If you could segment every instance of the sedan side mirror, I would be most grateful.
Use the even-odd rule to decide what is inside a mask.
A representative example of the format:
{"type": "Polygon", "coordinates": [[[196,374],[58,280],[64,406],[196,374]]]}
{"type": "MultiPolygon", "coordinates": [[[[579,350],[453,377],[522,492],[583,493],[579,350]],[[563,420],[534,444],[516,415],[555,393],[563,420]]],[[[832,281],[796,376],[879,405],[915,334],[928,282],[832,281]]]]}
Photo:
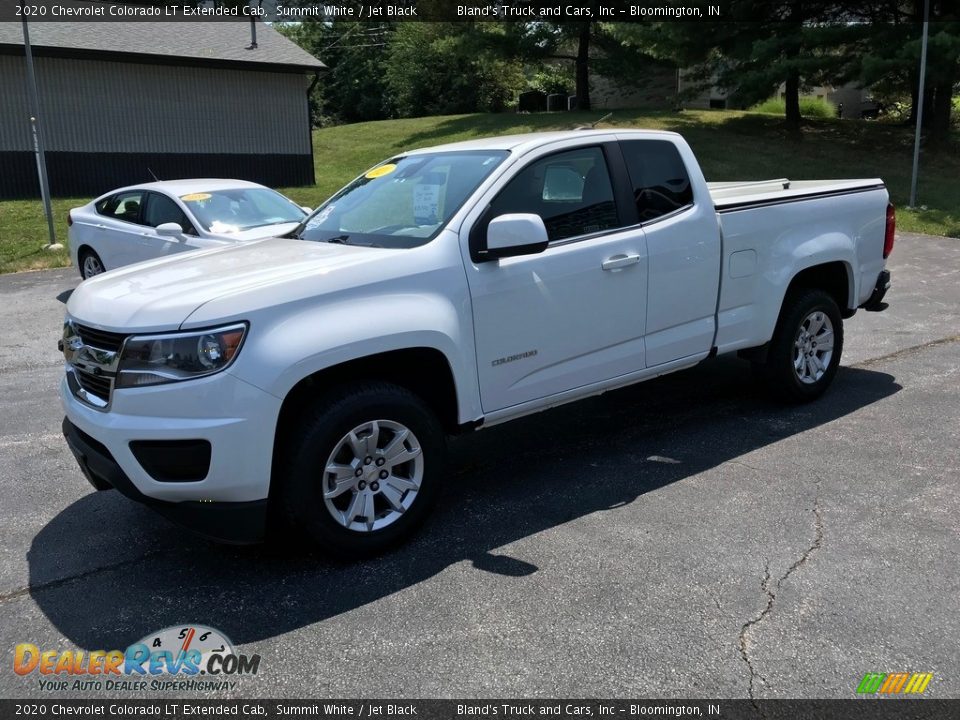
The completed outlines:
{"type": "Polygon", "coordinates": [[[541,253],[547,248],[549,241],[547,230],[541,216],[530,213],[512,213],[499,216],[491,220],[487,228],[485,256],[489,258],[498,258],[541,253]]]}
{"type": "Polygon", "coordinates": [[[163,237],[168,237],[178,239],[182,239],[183,235],[183,228],[178,223],[172,222],[163,223],[154,228],[157,234],[163,237]]]}

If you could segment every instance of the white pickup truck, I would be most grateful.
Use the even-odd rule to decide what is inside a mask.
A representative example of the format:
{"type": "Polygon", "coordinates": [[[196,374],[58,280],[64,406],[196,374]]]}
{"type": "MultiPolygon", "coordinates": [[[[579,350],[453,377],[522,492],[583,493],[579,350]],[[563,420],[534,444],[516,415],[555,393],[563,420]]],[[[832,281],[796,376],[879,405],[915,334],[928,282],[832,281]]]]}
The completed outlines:
{"type": "Polygon", "coordinates": [[[67,362],[60,393],[66,413],[63,431],[86,477],[98,489],[114,488],[180,522],[227,542],[257,541],[267,534],[267,517],[284,519],[332,553],[368,553],[391,547],[423,520],[443,478],[446,436],[487,426],[694,365],[713,355],[736,352],[755,363],[775,391],[792,402],[814,399],[830,384],[840,363],[844,320],[861,308],[879,310],[890,279],[884,265],[894,241],[894,212],[880,179],[803,182],[706,183],[689,145],[677,134],[642,130],[598,130],[533,134],[477,140],[402,153],[364,173],[328,200],[286,237],[188,253],[119,269],[83,282],[70,297],[61,345],[67,362]]]}

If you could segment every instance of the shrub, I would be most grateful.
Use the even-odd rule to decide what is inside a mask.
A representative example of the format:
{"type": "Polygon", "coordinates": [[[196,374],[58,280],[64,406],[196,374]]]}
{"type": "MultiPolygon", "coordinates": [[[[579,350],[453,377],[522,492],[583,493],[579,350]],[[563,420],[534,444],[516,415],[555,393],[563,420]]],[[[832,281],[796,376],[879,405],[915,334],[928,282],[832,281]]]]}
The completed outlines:
{"type": "MultiPolygon", "coordinates": [[[[824,118],[834,118],[837,114],[836,106],[826,99],[809,96],[800,98],[800,112],[803,117],[824,118]]],[[[774,96],[750,108],[754,112],[769,114],[785,115],[785,99],[774,96]]]]}

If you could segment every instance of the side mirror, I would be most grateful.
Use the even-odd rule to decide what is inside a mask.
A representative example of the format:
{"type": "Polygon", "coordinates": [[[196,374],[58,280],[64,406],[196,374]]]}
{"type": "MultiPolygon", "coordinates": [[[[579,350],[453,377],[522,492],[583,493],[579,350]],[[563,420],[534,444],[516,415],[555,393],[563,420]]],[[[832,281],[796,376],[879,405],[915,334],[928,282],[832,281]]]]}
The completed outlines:
{"type": "Polygon", "coordinates": [[[154,228],[157,234],[163,237],[168,237],[177,239],[181,239],[183,236],[183,228],[178,223],[172,222],[167,223],[163,223],[154,228]]]}
{"type": "Polygon", "coordinates": [[[301,210],[308,215],[313,212],[313,209],[307,206],[300,206],[301,210]]]}
{"type": "Polygon", "coordinates": [[[488,258],[498,258],[541,253],[548,247],[549,239],[545,224],[539,215],[528,213],[514,213],[501,215],[491,220],[487,228],[486,245],[484,256],[488,258]]]}

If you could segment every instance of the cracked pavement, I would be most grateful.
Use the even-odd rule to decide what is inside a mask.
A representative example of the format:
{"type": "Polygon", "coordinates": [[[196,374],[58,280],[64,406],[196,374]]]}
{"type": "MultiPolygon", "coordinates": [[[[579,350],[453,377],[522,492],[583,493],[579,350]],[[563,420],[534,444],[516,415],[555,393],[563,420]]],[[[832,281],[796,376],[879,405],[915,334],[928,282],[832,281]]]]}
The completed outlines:
{"type": "Polygon", "coordinates": [[[956,571],[960,542],[960,241],[903,234],[890,261],[894,281],[886,313],[859,313],[847,322],[843,366],[830,393],[812,405],[785,408],[768,400],[739,361],[727,359],[477,433],[454,443],[452,473],[431,522],[413,541],[388,556],[355,564],[336,563],[279,543],[257,548],[228,548],[194,537],[112,492],[94,493],[82,477],[59,434],[60,410],[55,390],[61,370],[56,345],[66,295],[76,282],[73,270],[0,276],[0,648],[2,697],[41,697],[36,676],[19,677],[10,670],[14,645],[23,642],[60,650],[121,648],[167,626],[196,622],[221,629],[244,652],[262,655],[261,673],[238,681],[237,697],[719,697],[724,698],[851,697],[864,672],[932,671],[929,697],[960,697],[960,578],[956,571]]]}

